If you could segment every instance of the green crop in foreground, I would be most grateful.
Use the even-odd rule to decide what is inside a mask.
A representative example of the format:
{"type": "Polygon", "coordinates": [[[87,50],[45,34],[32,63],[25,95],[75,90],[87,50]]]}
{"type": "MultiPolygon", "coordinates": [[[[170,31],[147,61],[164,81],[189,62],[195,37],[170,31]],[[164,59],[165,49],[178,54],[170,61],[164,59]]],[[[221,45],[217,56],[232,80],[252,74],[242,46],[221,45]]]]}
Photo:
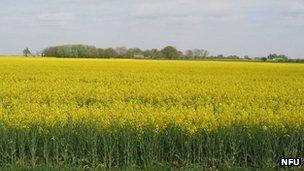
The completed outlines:
{"type": "Polygon", "coordinates": [[[247,167],[276,167],[278,158],[284,156],[301,156],[304,151],[304,64],[282,64],[227,62],[117,60],[73,59],[40,59],[0,58],[0,166],[16,165],[25,166],[29,165],[106,167],[131,166],[145,167],[154,166],[162,166],[183,167],[196,165],[209,168],[226,166],[247,167]]]}

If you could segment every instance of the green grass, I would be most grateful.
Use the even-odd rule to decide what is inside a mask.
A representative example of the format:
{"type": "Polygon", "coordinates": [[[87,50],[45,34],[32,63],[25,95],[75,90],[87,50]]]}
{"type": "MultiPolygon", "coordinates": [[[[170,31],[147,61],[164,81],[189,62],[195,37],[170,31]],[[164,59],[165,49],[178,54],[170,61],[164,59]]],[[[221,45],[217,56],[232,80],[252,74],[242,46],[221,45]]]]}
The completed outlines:
{"type": "Polygon", "coordinates": [[[93,128],[68,128],[57,130],[50,130],[50,134],[39,134],[39,130],[31,129],[30,133],[10,130],[9,131],[1,130],[0,153],[0,166],[3,167],[10,165],[36,167],[34,166],[44,165],[50,167],[70,167],[93,168],[105,168],[128,167],[132,166],[143,168],[159,167],[180,168],[197,165],[204,168],[239,167],[246,167],[261,168],[259,167],[273,168],[277,166],[278,159],[283,156],[301,156],[303,151],[304,136],[303,132],[295,132],[291,128],[285,137],[279,132],[272,131],[268,132],[259,129],[253,130],[254,129],[247,130],[243,127],[237,127],[220,129],[215,132],[198,132],[193,135],[188,135],[176,127],[168,128],[156,135],[152,133],[148,129],[142,133],[137,132],[129,128],[125,127],[113,132],[106,133],[107,131],[99,132],[93,128]]]}

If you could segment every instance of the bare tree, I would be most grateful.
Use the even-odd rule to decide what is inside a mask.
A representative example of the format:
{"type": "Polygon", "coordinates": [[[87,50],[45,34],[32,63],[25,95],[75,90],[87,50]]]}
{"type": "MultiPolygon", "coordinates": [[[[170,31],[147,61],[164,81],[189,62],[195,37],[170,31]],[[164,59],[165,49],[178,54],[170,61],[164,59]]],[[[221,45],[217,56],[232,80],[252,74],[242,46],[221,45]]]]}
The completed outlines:
{"type": "Polygon", "coordinates": [[[128,49],[125,47],[118,47],[114,49],[116,50],[114,51],[118,54],[116,55],[123,57],[127,55],[128,49]]]}
{"type": "Polygon", "coordinates": [[[193,58],[194,56],[194,54],[192,50],[186,50],[185,55],[185,56],[189,58],[193,58]]]}
{"type": "Polygon", "coordinates": [[[209,53],[207,50],[204,50],[203,55],[203,57],[208,57],[209,53]]]}
{"type": "Polygon", "coordinates": [[[26,58],[27,57],[30,55],[31,55],[31,53],[29,49],[30,48],[26,48],[23,50],[23,54],[26,58]]]}

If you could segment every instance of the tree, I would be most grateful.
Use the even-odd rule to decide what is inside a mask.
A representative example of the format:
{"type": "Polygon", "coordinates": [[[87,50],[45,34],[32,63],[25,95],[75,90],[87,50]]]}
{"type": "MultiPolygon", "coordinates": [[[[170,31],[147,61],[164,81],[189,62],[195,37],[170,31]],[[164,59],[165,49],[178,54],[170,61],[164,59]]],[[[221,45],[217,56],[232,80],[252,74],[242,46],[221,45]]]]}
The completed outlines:
{"type": "Polygon", "coordinates": [[[197,58],[201,58],[206,57],[210,54],[209,53],[207,50],[201,49],[194,49],[193,52],[194,57],[197,58]]]}
{"type": "Polygon", "coordinates": [[[104,57],[107,58],[112,58],[117,56],[117,55],[116,51],[112,48],[108,48],[104,50],[104,57]]]}
{"type": "Polygon", "coordinates": [[[44,49],[43,52],[44,56],[49,57],[66,57],[83,58],[94,57],[98,57],[99,53],[95,46],[81,45],[62,45],[64,46],[59,46],[51,47],[44,49]]]}
{"type": "Polygon", "coordinates": [[[154,59],[161,58],[162,57],[162,53],[157,49],[150,49],[152,50],[148,49],[143,52],[143,53],[146,58],[150,58],[154,59]]]}
{"type": "Polygon", "coordinates": [[[230,55],[224,58],[231,59],[239,59],[240,57],[236,55],[230,55]]]}
{"type": "Polygon", "coordinates": [[[244,55],[244,59],[248,60],[252,60],[251,59],[250,57],[246,55],[245,57],[244,55]]]}
{"type": "Polygon", "coordinates": [[[288,60],[288,57],[285,55],[281,54],[277,56],[279,57],[277,58],[284,60],[288,60]]]}
{"type": "Polygon", "coordinates": [[[26,57],[30,55],[31,55],[31,53],[29,49],[30,48],[25,48],[23,51],[23,55],[26,57]]]}
{"type": "Polygon", "coordinates": [[[209,52],[206,50],[204,50],[203,55],[203,57],[208,57],[209,56],[209,52]]]}
{"type": "Polygon", "coordinates": [[[275,54],[269,54],[267,57],[268,60],[284,60],[282,61],[287,60],[288,60],[288,57],[287,56],[282,54],[278,55],[274,53],[275,54]]]}
{"type": "Polygon", "coordinates": [[[105,58],[104,50],[105,52],[105,50],[101,48],[98,48],[97,50],[97,54],[98,58],[105,58]]]}
{"type": "Polygon", "coordinates": [[[176,57],[181,58],[185,57],[184,56],[184,53],[182,51],[178,51],[178,56],[176,57]]]}
{"type": "Polygon", "coordinates": [[[220,54],[219,56],[218,54],[216,58],[220,58],[220,59],[224,58],[224,55],[220,54]]]}
{"type": "Polygon", "coordinates": [[[268,60],[272,60],[278,57],[278,55],[274,53],[275,54],[269,54],[267,57],[268,60]]]}
{"type": "MultiPolygon", "coordinates": [[[[139,48],[134,48],[118,47],[114,49],[110,48],[105,49],[103,48],[97,48],[93,46],[78,44],[72,44],[70,45],[65,45],[49,47],[44,49],[40,54],[43,56],[47,57],[70,58],[70,57],[77,58],[112,58],[116,57],[121,58],[144,58],[159,59],[163,58],[168,59],[181,59],[187,57],[191,58],[198,57],[196,58],[203,57],[208,57],[208,51],[203,49],[186,50],[185,54],[181,51],[172,46],[167,46],[161,50],[155,49],[149,49],[143,50],[139,48]]],[[[25,56],[29,56],[30,52],[27,47],[23,52],[25,56]]]]}
{"type": "Polygon", "coordinates": [[[115,50],[116,54],[120,57],[126,57],[127,55],[128,49],[125,47],[119,47],[115,48],[115,50]]]}
{"type": "Polygon", "coordinates": [[[131,57],[131,58],[135,56],[137,56],[140,55],[138,56],[143,55],[144,57],[144,53],[141,49],[137,48],[130,48],[129,50],[128,48],[126,55],[127,57],[131,57]]]}
{"type": "Polygon", "coordinates": [[[194,54],[192,50],[186,50],[185,55],[185,56],[189,58],[193,58],[194,56],[194,54]]]}
{"type": "Polygon", "coordinates": [[[174,47],[172,46],[168,46],[164,48],[161,50],[161,52],[164,58],[169,59],[171,59],[178,58],[180,55],[179,51],[174,47]]]}
{"type": "Polygon", "coordinates": [[[264,62],[268,60],[266,59],[268,58],[264,57],[259,58],[264,62]]]}

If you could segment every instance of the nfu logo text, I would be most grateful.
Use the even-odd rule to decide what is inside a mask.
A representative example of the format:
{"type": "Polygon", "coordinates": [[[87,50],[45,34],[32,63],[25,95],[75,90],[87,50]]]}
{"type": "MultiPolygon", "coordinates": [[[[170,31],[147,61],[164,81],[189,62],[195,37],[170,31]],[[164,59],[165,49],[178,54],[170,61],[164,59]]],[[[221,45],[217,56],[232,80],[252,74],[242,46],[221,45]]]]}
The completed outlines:
{"type": "Polygon", "coordinates": [[[279,164],[281,165],[279,166],[301,166],[301,158],[280,158],[279,164]]]}

